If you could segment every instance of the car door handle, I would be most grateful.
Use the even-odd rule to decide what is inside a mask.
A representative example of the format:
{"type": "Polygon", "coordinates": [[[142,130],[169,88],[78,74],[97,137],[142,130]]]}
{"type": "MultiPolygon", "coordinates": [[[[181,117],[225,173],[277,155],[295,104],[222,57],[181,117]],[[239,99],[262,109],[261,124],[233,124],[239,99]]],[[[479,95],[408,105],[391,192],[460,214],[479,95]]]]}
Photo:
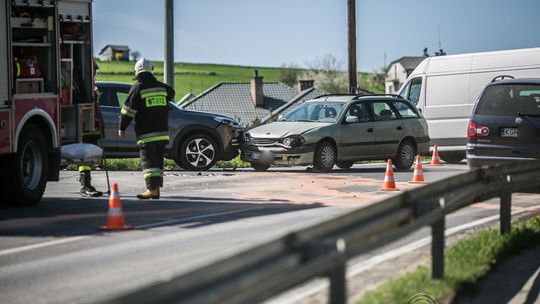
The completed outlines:
{"type": "Polygon", "coordinates": [[[374,131],[374,129],[372,128],[368,128],[367,131],[369,133],[373,133],[374,131]]]}
{"type": "Polygon", "coordinates": [[[402,126],[397,126],[396,129],[398,130],[402,130],[402,126]]]}

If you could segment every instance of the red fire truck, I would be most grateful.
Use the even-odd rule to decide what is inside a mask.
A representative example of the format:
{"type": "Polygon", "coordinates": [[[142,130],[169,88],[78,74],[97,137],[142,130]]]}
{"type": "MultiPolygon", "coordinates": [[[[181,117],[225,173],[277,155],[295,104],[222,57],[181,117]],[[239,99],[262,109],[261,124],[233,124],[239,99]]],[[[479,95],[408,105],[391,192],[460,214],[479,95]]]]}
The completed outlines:
{"type": "Polygon", "coordinates": [[[0,204],[8,204],[29,205],[38,203],[43,195],[47,181],[59,181],[60,153],[61,145],[81,142],[90,137],[98,135],[93,94],[92,21],[91,0],[0,0],[0,32],[0,96],[0,161],[2,170],[0,204]]]}

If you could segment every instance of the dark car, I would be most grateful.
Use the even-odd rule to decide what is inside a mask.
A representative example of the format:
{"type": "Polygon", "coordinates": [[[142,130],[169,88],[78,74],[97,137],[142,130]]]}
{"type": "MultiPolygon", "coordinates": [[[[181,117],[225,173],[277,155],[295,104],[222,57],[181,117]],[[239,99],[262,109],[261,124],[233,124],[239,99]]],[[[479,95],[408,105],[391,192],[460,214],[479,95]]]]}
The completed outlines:
{"type": "Polygon", "coordinates": [[[475,106],[470,119],[467,130],[468,141],[467,146],[467,162],[470,167],[477,167],[485,165],[531,160],[540,158],[540,78],[506,79],[498,80],[502,77],[496,77],[484,90],[475,106]]]}
{"type": "Polygon", "coordinates": [[[429,153],[429,139],[427,123],[411,102],[397,96],[381,95],[325,95],[306,102],[292,110],[279,120],[250,130],[246,135],[246,141],[242,146],[242,159],[251,163],[256,170],[266,170],[272,165],[288,166],[313,164],[316,169],[325,172],[329,171],[336,165],[340,168],[350,168],[357,160],[380,160],[393,159],[397,169],[405,170],[411,167],[417,154],[429,153]]]}
{"type": "MultiPolygon", "coordinates": [[[[243,137],[242,129],[237,121],[229,117],[208,113],[182,109],[173,103],[169,102],[169,127],[170,141],[166,148],[165,157],[174,160],[177,165],[186,170],[199,171],[209,170],[218,160],[230,160],[237,156],[239,146],[243,137]]],[[[98,100],[105,126],[105,137],[99,141],[99,145],[104,148],[106,157],[113,158],[121,158],[140,157],[135,139],[134,122],[127,128],[125,137],[121,138],[117,136],[121,108],[128,95],[132,84],[117,82],[96,82],[99,91],[98,100]]]]}

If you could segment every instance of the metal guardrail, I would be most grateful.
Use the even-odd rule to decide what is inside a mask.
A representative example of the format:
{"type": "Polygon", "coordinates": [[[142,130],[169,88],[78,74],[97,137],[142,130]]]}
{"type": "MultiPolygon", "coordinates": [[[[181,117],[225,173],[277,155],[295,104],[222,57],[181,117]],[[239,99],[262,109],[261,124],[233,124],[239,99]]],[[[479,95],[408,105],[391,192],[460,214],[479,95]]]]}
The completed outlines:
{"type": "Polygon", "coordinates": [[[428,185],[403,192],[398,195],[319,224],[293,233],[186,274],[115,299],[108,303],[249,303],[260,302],[308,280],[318,277],[327,277],[330,281],[329,302],[334,303],[346,303],[346,263],[348,259],[389,243],[425,226],[431,226],[432,236],[432,278],[443,279],[444,269],[444,245],[445,215],[476,202],[496,197],[500,197],[500,234],[509,233],[511,226],[511,193],[540,188],[540,160],[471,170],[465,173],[438,181],[428,185]]]}

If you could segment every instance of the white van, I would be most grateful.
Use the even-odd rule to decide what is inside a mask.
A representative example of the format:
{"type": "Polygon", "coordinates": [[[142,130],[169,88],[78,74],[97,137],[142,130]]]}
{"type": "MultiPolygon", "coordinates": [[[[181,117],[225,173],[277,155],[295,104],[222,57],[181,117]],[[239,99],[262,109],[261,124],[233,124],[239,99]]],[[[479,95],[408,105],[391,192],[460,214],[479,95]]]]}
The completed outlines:
{"type": "Polygon", "coordinates": [[[529,48],[525,49],[429,57],[422,61],[409,77],[401,88],[398,94],[416,104],[425,117],[428,123],[431,145],[438,145],[441,159],[451,163],[459,162],[465,158],[466,138],[466,130],[471,111],[485,86],[498,76],[507,75],[517,78],[532,77],[540,77],[540,48],[529,48]]]}

